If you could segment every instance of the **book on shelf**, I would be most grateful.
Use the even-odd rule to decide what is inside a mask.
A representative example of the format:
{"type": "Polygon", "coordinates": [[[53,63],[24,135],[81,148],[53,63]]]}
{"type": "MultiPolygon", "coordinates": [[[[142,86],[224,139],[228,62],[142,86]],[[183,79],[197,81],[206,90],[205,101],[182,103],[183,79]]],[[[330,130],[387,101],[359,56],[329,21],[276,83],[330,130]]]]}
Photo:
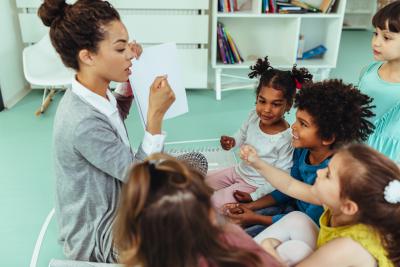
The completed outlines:
{"type": "Polygon", "coordinates": [[[327,13],[331,12],[332,8],[336,1],[334,0],[299,0],[297,1],[302,2],[310,6],[316,7],[323,13],[327,13]]]}
{"type": "Polygon", "coordinates": [[[241,4],[240,0],[218,0],[218,12],[221,12],[230,13],[239,11],[241,7],[240,4],[241,4]]]}
{"type": "Polygon", "coordinates": [[[335,2],[335,0],[323,0],[319,8],[323,13],[329,13],[331,10],[335,2]]]}
{"type": "Polygon", "coordinates": [[[221,22],[217,22],[217,43],[218,49],[217,49],[219,57],[224,64],[229,64],[242,63],[243,59],[234,40],[230,34],[221,22]]]}
{"type": "Polygon", "coordinates": [[[320,9],[315,7],[300,0],[262,0],[262,13],[269,13],[292,14],[299,14],[311,12],[321,12],[321,10],[320,9]]]}
{"type": "Polygon", "coordinates": [[[290,3],[292,5],[300,7],[306,10],[308,11],[306,12],[313,12],[317,13],[322,11],[320,9],[316,7],[299,0],[291,0],[290,3]]]}

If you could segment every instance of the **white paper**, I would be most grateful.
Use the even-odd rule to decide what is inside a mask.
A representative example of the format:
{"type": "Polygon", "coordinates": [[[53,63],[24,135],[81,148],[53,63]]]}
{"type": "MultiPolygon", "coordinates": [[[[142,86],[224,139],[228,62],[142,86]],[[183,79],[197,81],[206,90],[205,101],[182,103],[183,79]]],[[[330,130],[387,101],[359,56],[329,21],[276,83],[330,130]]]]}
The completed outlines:
{"type": "Polygon", "coordinates": [[[183,83],[182,72],[178,58],[176,44],[172,43],[167,43],[160,45],[144,48],[140,58],[132,61],[132,73],[129,78],[133,91],[135,99],[135,102],[138,107],[143,126],[147,125],[147,114],[150,88],[156,77],[159,76],[168,75],[168,81],[175,94],[176,99],[166,113],[164,119],[172,118],[188,112],[188,106],[186,92],[183,83]]]}

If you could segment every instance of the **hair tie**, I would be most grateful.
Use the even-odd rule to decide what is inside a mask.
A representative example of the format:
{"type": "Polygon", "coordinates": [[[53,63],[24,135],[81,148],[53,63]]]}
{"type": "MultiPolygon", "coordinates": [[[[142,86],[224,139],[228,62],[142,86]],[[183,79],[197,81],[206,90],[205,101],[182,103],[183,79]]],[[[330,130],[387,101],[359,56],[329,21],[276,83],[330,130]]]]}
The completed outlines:
{"type": "Polygon", "coordinates": [[[390,182],[389,182],[387,186],[385,187],[384,192],[384,197],[386,201],[392,204],[395,204],[400,203],[400,181],[398,180],[394,180],[390,182]]]}
{"type": "Polygon", "coordinates": [[[297,80],[299,79],[295,78],[294,79],[296,85],[296,89],[300,89],[298,90],[302,89],[302,84],[297,80]]]}

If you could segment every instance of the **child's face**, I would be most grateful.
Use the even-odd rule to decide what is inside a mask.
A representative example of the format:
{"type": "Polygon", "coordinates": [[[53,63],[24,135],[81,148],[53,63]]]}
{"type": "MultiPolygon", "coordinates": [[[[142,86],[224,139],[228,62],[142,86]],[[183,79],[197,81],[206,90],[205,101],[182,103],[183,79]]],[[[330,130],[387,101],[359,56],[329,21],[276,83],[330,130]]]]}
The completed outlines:
{"type": "Polygon", "coordinates": [[[391,32],[388,30],[382,30],[377,27],[372,40],[372,47],[375,60],[380,61],[390,61],[400,59],[400,33],[391,32]]]}
{"type": "Polygon", "coordinates": [[[104,26],[103,29],[105,32],[105,39],[100,42],[99,45],[98,52],[93,55],[94,64],[93,69],[100,77],[107,81],[123,82],[127,81],[131,72],[130,68],[132,65],[131,60],[133,57],[133,53],[128,43],[128,33],[124,25],[120,21],[116,20],[104,26]]]}
{"type": "Polygon", "coordinates": [[[333,211],[339,211],[341,202],[340,193],[340,179],[338,171],[344,162],[340,153],[334,155],[329,164],[327,168],[318,170],[317,173],[317,178],[314,184],[312,189],[315,194],[324,205],[328,207],[333,211]]]}
{"type": "Polygon", "coordinates": [[[269,87],[262,87],[257,97],[256,104],[256,112],[260,119],[262,125],[266,126],[270,126],[281,121],[284,115],[284,113],[290,109],[290,105],[287,102],[283,95],[282,91],[269,87]]]}
{"type": "Polygon", "coordinates": [[[318,147],[323,145],[322,140],[318,133],[319,128],[314,122],[313,118],[307,111],[298,109],[296,113],[296,120],[292,127],[292,143],[293,147],[298,148],[306,148],[310,149],[318,147]]]}

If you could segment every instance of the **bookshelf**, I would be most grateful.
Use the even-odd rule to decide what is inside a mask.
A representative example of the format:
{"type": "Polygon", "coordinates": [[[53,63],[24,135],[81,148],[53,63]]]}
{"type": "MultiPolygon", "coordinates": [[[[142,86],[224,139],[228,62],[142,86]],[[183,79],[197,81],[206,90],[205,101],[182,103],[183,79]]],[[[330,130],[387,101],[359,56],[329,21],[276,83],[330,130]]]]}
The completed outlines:
{"type": "Polygon", "coordinates": [[[345,15],[343,25],[343,29],[361,29],[365,30],[367,29],[371,29],[371,20],[377,9],[377,1],[369,1],[351,0],[347,0],[347,3],[345,11],[345,15]]]}
{"type": "Polygon", "coordinates": [[[262,0],[252,0],[247,9],[239,11],[226,13],[218,12],[218,0],[212,0],[212,21],[211,64],[215,73],[215,81],[216,99],[220,101],[222,91],[249,87],[254,89],[254,81],[249,81],[246,77],[250,66],[254,64],[257,58],[264,57],[268,55],[272,65],[277,68],[291,68],[295,63],[300,67],[308,68],[321,79],[327,78],[331,69],[335,68],[338,54],[346,3],[346,0],[336,0],[330,13],[281,14],[271,13],[261,13],[262,0]],[[219,60],[218,51],[217,25],[220,21],[234,40],[243,59],[244,63],[225,64],[219,60]],[[297,52],[300,36],[304,36],[304,52],[321,44],[328,48],[322,58],[302,60],[297,60],[297,52]],[[231,80],[236,79],[242,82],[226,86],[225,78],[231,80]],[[242,70],[239,76],[237,70],[242,70]]]}

